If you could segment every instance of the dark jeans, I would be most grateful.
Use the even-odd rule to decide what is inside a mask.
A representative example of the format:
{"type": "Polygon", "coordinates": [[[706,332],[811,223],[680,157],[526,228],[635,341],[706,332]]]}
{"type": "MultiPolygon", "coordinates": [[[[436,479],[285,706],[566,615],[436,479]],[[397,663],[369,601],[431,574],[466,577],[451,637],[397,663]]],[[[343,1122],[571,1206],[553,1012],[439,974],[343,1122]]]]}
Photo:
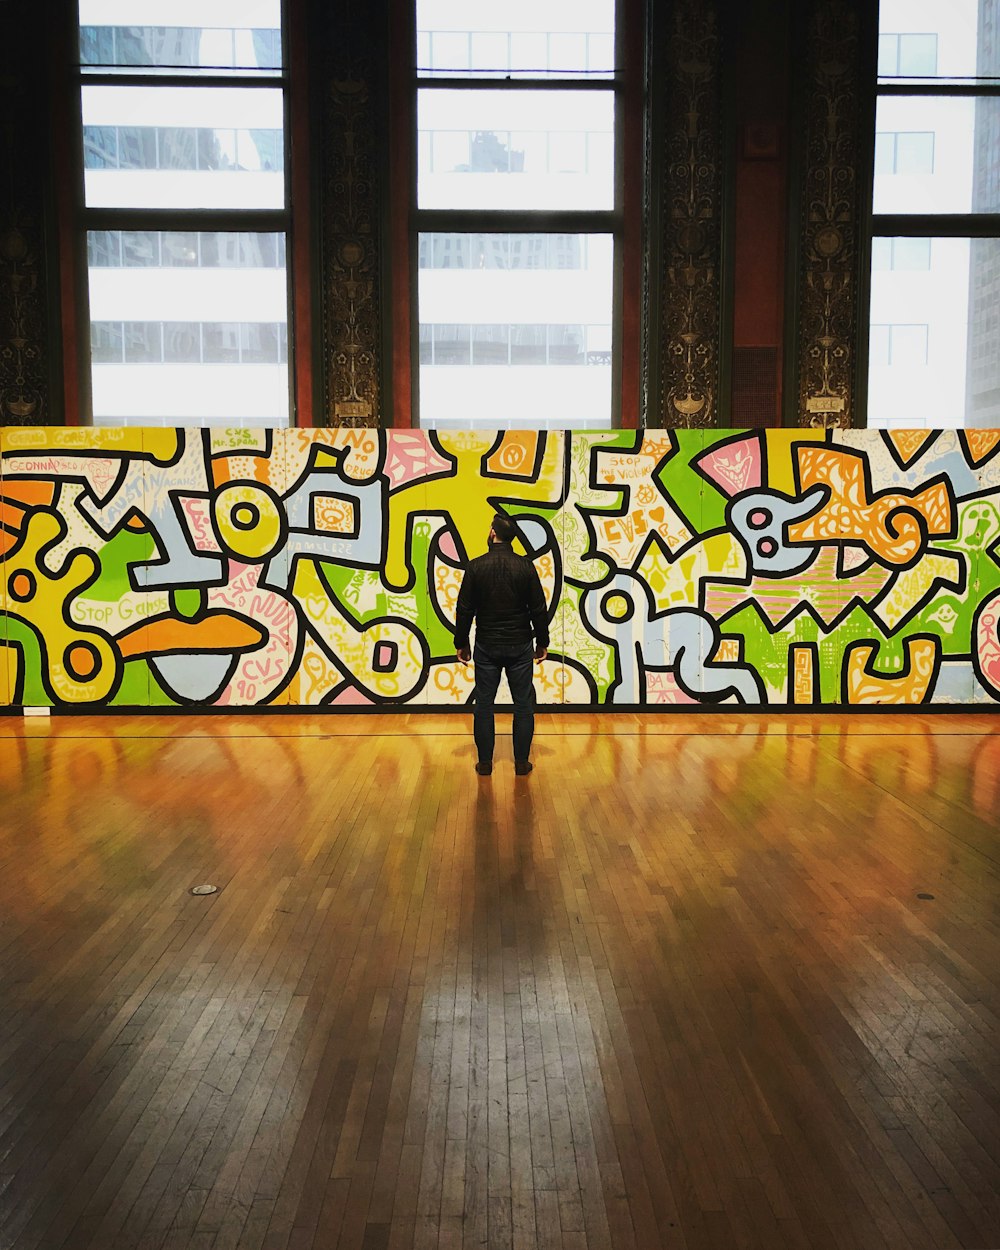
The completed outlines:
{"type": "Polygon", "coordinates": [[[533,649],[531,645],[513,655],[488,655],[477,643],[473,657],[475,669],[474,710],[474,737],[480,761],[492,761],[495,741],[494,704],[502,673],[506,671],[513,704],[513,751],[515,761],[528,760],[533,735],[535,699],[532,677],[533,649]]]}

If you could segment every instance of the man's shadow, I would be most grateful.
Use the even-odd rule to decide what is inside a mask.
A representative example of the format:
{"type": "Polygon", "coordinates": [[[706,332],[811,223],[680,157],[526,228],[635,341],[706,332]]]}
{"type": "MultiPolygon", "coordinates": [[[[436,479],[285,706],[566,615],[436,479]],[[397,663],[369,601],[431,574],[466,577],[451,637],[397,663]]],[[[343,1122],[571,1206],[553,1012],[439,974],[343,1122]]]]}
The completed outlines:
{"type": "Polygon", "coordinates": [[[528,778],[516,778],[511,791],[497,788],[494,780],[483,779],[478,785],[473,818],[475,899],[477,919],[494,932],[498,923],[500,940],[504,948],[514,948],[536,950],[544,935],[535,871],[536,811],[531,782],[528,778]]]}

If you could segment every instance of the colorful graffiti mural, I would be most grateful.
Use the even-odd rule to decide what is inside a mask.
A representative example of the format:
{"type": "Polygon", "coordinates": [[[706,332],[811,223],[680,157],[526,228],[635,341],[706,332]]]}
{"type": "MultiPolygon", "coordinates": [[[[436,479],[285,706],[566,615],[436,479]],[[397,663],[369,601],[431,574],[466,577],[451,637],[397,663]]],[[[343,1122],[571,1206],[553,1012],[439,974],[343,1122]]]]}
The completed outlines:
{"type": "Polygon", "coordinates": [[[482,551],[493,511],[515,517],[550,602],[552,645],[535,681],[541,703],[579,705],[996,705],[1000,688],[1000,431],[620,431],[595,433],[496,431],[44,429],[0,429],[0,702],[8,705],[125,706],[453,706],[470,701],[471,672],[456,663],[452,636],[455,604],[466,559],[482,551]]]}

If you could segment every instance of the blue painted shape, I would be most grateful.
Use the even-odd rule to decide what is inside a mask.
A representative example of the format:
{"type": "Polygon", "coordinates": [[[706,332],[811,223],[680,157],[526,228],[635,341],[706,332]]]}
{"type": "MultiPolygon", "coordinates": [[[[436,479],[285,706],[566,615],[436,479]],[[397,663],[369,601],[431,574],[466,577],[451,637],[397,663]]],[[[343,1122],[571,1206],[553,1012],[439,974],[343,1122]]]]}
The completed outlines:
{"type": "Polygon", "coordinates": [[[750,575],[782,577],[802,570],[812,562],[818,549],[815,545],[791,545],[786,538],[786,527],[791,523],[805,518],[821,507],[827,496],[827,488],[817,484],[797,500],[773,490],[757,490],[741,496],[730,503],[727,509],[728,522],[746,549],[750,575]]]}
{"type": "Polygon", "coordinates": [[[645,702],[645,670],[673,670],[679,686],[692,696],[711,703],[732,696],[745,703],[766,702],[763,686],[749,665],[716,663],[711,659],[722,638],[715,621],[693,608],[671,609],[657,616],[651,591],[644,582],[630,572],[621,572],[601,586],[586,590],[581,599],[581,614],[592,632],[615,646],[619,674],[609,691],[609,701],[616,704],[645,702]]]}
{"type": "Polygon", "coordinates": [[[335,560],[357,567],[379,568],[382,563],[387,490],[385,478],[362,483],[346,479],[334,468],[313,470],[284,498],[289,527],[288,539],[280,561],[271,561],[260,584],[285,591],[294,581],[294,567],[297,557],[306,556],[335,560]],[[355,511],[355,533],[351,535],[328,534],[315,530],[313,523],[313,499],[324,494],[352,500],[355,511]]]}
{"type": "Polygon", "coordinates": [[[230,653],[182,653],[151,657],[149,663],[167,692],[182,702],[212,702],[219,694],[225,685],[234,667],[235,657],[230,653]]]}

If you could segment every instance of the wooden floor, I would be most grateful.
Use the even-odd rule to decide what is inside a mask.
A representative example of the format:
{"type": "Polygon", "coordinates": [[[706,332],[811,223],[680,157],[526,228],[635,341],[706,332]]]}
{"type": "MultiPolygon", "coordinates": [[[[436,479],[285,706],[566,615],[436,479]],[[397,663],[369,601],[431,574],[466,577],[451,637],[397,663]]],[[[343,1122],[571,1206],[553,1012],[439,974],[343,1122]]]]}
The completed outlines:
{"type": "Polygon", "coordinates": [[[515,779],[506,739],[492,779],[475,777],[468,719],[459,715],[0,718],[0,1246],[3,1250],[148,1248],[625,1247],[899,1250],[1000,1247],[1000,718],[909,714],[904,716],[542,715],[531,777],[515,779]],[[212,897],[188,893],[203,881],[220,887],[212,897]]]}

